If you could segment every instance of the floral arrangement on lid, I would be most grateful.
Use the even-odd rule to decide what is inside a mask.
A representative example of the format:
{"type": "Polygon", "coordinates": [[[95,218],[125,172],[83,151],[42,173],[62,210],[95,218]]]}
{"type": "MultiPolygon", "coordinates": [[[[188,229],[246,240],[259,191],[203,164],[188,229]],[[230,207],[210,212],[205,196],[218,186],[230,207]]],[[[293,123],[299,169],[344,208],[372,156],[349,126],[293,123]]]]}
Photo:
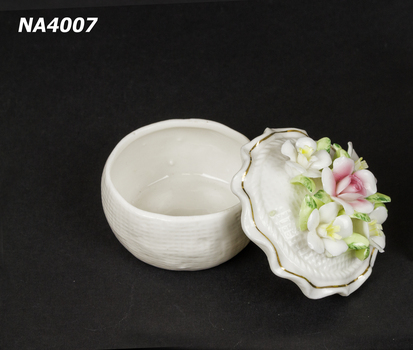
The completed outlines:
{"type": "Polygon", "coordinates": [[[351,250],[362,261],[370,255],[370,245],[383,253],[385,245],[385,238],[382,228],[382,224],[387,218],[387,210],[384,203],[390,202],[390,197],[377,192],[377,181],[372,172],[367,170],[368,166],[366,162],[356,154],[350,141],[346,152],[339,144],[332,144],[330,139],[326,137],[316,141],[308,137],[303,137],[296,140],[295,144],[288,139],[282,146],[281,153],[289,158],[286,162],[285,169],[290,177],[292,184],[305,186],[309,193],[303,198],[300,209],[298,225],[300,230],[307,232],[307,240],[309,247],[319,254],[324,254],[328,257],[334,257],[351,250]]]}

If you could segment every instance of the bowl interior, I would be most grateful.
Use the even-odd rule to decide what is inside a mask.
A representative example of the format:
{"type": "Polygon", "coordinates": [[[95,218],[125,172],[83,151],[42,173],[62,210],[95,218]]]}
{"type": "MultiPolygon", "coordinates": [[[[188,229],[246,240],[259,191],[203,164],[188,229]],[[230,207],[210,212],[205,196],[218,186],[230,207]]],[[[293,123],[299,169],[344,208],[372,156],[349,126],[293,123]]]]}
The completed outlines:
{"type": "Polygon", "coordinates": [[[219,212],[237,204],[240,200],[230,191],[230,183],[234,174],[241,168],[240,148],[245,142],[239,138],[239,133],[236,138],[214,130],[198,127],[185,127],[181,126],[154,131],[136,138],[117,154],[110,170],[110,177],[116,189],[125,200],[137,208],[154,213],[176,216],[204,215],[219,212]]]}

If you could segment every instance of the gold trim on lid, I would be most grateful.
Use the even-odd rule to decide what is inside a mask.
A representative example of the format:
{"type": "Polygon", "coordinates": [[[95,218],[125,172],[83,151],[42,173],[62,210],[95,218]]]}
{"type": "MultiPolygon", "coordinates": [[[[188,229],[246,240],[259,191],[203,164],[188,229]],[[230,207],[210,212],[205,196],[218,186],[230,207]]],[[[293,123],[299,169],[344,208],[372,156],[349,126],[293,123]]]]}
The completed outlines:
{"type": "Polygon", "coordinates": [[[272,242],[258,227],[255,220],[254,211],[251,199],[244,186],[245,179],[248,174],[252,164],[252,151],[262,142],[266,140],[272,136],[277,133],[292,132],[298,132],[308,136],[308,135],[301,131],[292,129],[291,130],[281,131],[275,131],[260,140],[251,148],[249,152],[250,162],[247,168],[242,177],[241,184],[244,192],[248,198],[250,204],[253,223],[257,231],[261,233],[270,243],[273,247],[275,251],[278,263],[281,269],[286,272],[290,274],[303,279],[309,283],[312,287],[317,289],[334,288],[338,288],[347,287],[361,278],[366,274],[371,267],[371,263],[373,255],[375,248],[373,248],[370,254],[369,264],[365,271],[353,280],[345,284],[339,285],[321,286],[317,286],[312,283],[309,279],[303,276],[288,270],[282,265],[278,252],[276,248],[272,242]]]}

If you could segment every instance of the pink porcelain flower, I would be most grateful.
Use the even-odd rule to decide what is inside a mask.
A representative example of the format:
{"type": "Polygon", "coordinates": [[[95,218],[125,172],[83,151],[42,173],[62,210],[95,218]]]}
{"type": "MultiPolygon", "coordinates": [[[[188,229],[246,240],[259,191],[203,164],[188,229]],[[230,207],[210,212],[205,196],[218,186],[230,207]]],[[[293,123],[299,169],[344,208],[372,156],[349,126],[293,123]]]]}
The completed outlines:
{"type": "Polygon", "coordinates": [[[333,170],[327,167],[322,170],[322,181],[324,189],[331,197],[336,202],[342,205],[347,215],[352,215],[356,209],[356,211],[367,214],[372,212],[375,206],[365,198],[377,192],[377,188],[376,183],[377,181],[373,174],[368,170],[361,170],[355,171],[355,163],[353,159],[345,157],[338,157],[333,163],[333,170]]]}

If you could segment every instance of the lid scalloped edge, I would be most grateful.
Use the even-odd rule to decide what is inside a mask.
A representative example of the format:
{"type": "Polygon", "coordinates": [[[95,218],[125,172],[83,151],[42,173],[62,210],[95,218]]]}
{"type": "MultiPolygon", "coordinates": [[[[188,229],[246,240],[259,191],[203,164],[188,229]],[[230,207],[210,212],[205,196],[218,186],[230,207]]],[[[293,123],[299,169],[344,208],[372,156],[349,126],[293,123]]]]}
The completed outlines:
{"type": "Polygon", "coordinates": [[[248,237],[264,251],[268,259],[271,269],[277,276],[288,279],[296,283],[301,290],[308,298],[315,299],[319,299],[334,294],[339,294],[343,296],[348,296],[362,285],[370,275],[377,255],[377,249],[372,249],[369,256],[361,265],[357,267],[357,272],[352,276],[334,283],[325,283],[325,281],[320,282],[316,277],[310,275],[304,276],[299,269],[295,269],[294,266],[284,250],[280,248],[277,241],[273,242],[269,237],[271,233],[265,225],[261,226],[257,217],[257,209],[254,204],[257,198],[252,199],[246,183],[249,179],[249,173],[254,165],[255,158],[267,142],[281,134],[288,137],[297,138],[308,135],[304,130],[293,128],[274,129],[268,128],[263,133],[241,148],[241,156],[243,160],[243,165],[239,172],[234,176],[231,186],[234,193],[240,200],[242,207],[242,213],[241,218],[243,230],[248,237]]]}

